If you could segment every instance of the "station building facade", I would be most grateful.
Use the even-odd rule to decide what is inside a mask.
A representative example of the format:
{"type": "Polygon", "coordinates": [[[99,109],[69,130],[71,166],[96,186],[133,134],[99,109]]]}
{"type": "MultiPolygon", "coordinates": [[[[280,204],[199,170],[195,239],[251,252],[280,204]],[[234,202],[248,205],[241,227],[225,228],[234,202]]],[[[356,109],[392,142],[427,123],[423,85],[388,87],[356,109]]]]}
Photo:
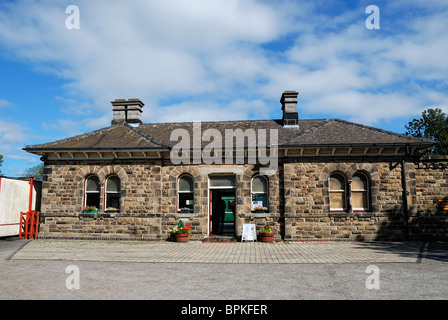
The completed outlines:
{"type": "Polygon", "coordinates": [[[418,150],[432,146],[432,141],[403,135],[338,119],[299,119],[297,108],[297,91],[285,91],[280,98],[282,118],[271,120],[254,120],[206,122],[142,123],[141,118],[144,104],[138,99],[112,101],[113,115],[111,126],[74,137],[39,145],[26,146],[24,150],[41,156],[44,166],[39,238],[169,240],[171,230],[180,218],[192,226],[190,239],[199,240],[222,235],[241,238],[244,223],[253,223],[259,228],[267,222],[274,228],[275,240],[299,241],[306,240],[399,240],[413,239],[446,240],[448,236],[447,213],[445,203],[448,198],[448,160],[444,158],[423,159],[416,156],[418,150]],[[224,220],[219,222],[214,217],[214,207],[222,200],[226,203],[224,220]]]}

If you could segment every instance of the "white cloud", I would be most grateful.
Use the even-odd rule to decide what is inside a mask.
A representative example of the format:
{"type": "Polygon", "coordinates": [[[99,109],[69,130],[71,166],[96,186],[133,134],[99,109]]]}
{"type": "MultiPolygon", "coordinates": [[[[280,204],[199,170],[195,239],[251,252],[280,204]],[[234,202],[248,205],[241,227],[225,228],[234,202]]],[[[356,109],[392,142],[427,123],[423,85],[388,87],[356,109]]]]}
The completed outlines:
{"type": "Polygon", "coordinates": [[[57,1],[48,1],[44,4],[19,1],[10,5],[11,11],[0,15],[0,36],[8,45],[9,49],[22,58],[37,63],[44,63],[48,69],[70,81],[70,88],[85,93],[97,102],[105,97],[109,100],[119,97],[148,96],[159,99],[169,95],[214,93],[221,89],[213,78],[226,77],[235,67],[221,68],[204,64],[210,56],[223,58],[222,50],[228,58],[234,53],[228,54],[228,48],[243,42],[257,44],[275,39],[282,30],[282,19],[272,7],[252,1],[221,0],[212,2],[203,0],[177,1],[158,1],[135,1],[130,5],[121,1],[81,1],[77,3],[80,10],[80,30],[69,30],[65,28],[65,8],[57,1]]]}
{"type": "Polygon", "coordinates": [[[8,101],[1,99],[0,100],[0,107],[6,107],[10,106],[10,103],[8,101]]]}
{"type": "Polygon", "coordinates": [[[384,3],[381,7],[382,25],[381,30],[366,30],[364,23],[366,16],[362,2],[345,10],[330,10],[336,6],[326,1],[274,1],[200,0],[178,1],[173,0],[135,1],[77,1],[80,10],[80,30],[65,29],[65,6],[56,0],[44,2],[18,1],[3,5],[0,15],[0,39],[5,50],[18,59],[30,62],[33,66],[67,79],[66,94],[56,96],[62,106],[60,112],[71,117],[44,124],[47,128],[71,128],[67,133],[97,128],[109,124],[112,116],[110,101],[117,98],[140,98],[145,104],[144,119],[149,122],[255,118],[281,116],[280,106],[277,101],[284,90],[299,90],[301,105],[308,113],[324,111],[329,113],[328,118],[338,115],[375,124],[382,120],[408,116],[429,105],[448,104],[446,92],[448,61],[444,56],[448,48],[448,9],[436,1],[420,1],[384,3]],[[275,42],[281,43],[282,51],[275,51],[275,42]],[[427,82],[431,82],[432,90],[428,90],[427,82]]]}
{"type": "Polygon", "coordinates": [[[218,119],[221,121],[230,120],[242,120],[250,118],[267,119],[269,112],[269,108],[265,101],[259,100],[249,100],[238,99],[226,104],[220,104],[214,101],[206,101],[184,102],[177,104],[173,104],[169,106],[163,106],[151,107],[143,113],[143,118],[144,122],[154,122],[154,118],[161,122],[179,122],[202,121],[214,121],[218,119]]]}
{"type": "Polygon", "coordinates": [[[19,124],[2,120],[0,120],[0,142],[7,143],[17,143],[25,141],[25,128],[19,124]]]}
{"type": "Polygon", "coordinates": [[[37,160],[29,154],[28,153],[26,154],[11,154],[6,156],[6,158],[10,159],[23,161],[29,164],[33,164],[37,162],[37,160]]]}
{"type": "Polygon", "coordinates": [[[377,124],[379,120],[388,119],[393,119],[404,114],[414,114],[420,110],[418,101],[404,95],[395,93],[389,94],[384,94],[362,93],[355,91],[345,91],[314,99],[308,103],[308,108],[318,110],[322,113],[335,114],[344,119],[365,124],[372,125],[377,124]]]}

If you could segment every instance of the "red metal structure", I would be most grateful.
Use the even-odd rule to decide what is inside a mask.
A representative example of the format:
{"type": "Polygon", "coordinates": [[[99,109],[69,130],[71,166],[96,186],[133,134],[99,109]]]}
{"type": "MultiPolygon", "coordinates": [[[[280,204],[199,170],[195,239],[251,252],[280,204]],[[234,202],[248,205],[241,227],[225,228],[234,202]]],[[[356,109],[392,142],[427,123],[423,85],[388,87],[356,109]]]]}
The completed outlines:
{"type": "Polygon", "coordinates": [[[29,207],[28,212],[20,212],[20,220],[19,237],[23,237],[26,239],[36,239],[37,237],[39,225],[39,212],[32,209],[33,187],[34,180],[31,176],[31,178],[25,178],[30,180],[30,188],[29,207]]]}
{"type": "Polygon", "coordinates": [[[26,239],[36,239],[37,237],[39,225],[39,212],[34,210],[30,210],[29,212],[21,212],[20,217],[20,224],[19,237],[23,237],[26,239]]]}

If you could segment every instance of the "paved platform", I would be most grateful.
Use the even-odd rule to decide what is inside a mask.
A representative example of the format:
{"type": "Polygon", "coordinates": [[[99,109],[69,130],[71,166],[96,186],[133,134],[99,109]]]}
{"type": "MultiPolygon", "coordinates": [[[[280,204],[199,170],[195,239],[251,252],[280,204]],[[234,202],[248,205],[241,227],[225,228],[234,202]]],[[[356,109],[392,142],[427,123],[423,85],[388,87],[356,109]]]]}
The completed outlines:
{"type": "Polygon", "coordinates": [[[238,263],[271,264],[337,263],[415,263],[420,261],[425,245],[421,243],[375,243],[353,242],[286,242],[264,243],[257,242],[231,243],[205,243],[193,241],[185,243],[163,242],[145,242],[105,241],[95,240],[91,241],[75,240],[30,240],[19,250],[8,259],[13,260],[55,260],[78,261],[108,261],[160,263],[224,263],[233,264],[238,263]]]}

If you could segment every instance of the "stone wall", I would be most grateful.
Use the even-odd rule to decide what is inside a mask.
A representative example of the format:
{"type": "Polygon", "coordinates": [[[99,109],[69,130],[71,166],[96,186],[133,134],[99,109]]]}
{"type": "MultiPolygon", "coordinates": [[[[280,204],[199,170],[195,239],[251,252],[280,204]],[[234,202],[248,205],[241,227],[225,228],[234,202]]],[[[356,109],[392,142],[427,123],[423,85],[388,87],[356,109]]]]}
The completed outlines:
{"type": "Polygon", "coordinates": [[[162,188],[161,177],[161,167],[150,163],[143,164],[134,162],[116,163],[74,162],[67,161],[63,163],[49,162],[45,164],[42,196],[41,215],[44,218],[40,228],[39,237],[74,237],[109,238],[152,238],[156,239],[161,237],[161,192],[162,188]],[[120,213],[104,213],[104,191],[106,178],[113,174],[120,178],[121,188],[120,213]],[[84,193],[84,182],[89,175],[95,175],[99,178],[101,187],[99,213],[83,213],[84,193]]]}
{"type": "Polygon", "coordinates": [[[448,161],[444,159],[429,160],[423,161],[415,162],[413,166],[414,170],[410,173],[410,199],[409,226],[411,237],[426,240],[448,240],[448,211],[444,211],[438,207],[438,199],[448,200],[448,161]]]}
{"type": "Polygon", "coordinates": [[[236,174],[236,198],[243,202],[236,205],[236,235],[241,236],[243,223],[255,223],[260,228],[267,220],[274,227],[276,238],[294,241],[301,240],[362,240],[405,239],[408,234],[413,239],[447,239],[447,213],[437,208],[437,199],[448,198],[448,169],[445,162],[406,162],[406,175],[409,208],[407,221],[403,207],[402,168],[399,160],[355,161],[351,159],[314,159],[306,160],[296,158],[279,160],[279,169],[274,176],[268,176],[269,188],[269,212],[260,214],[250,211],[251,195],[250,187],[252,177],[258,173],[257,165],[224,165],[220,166],[192,165],[177,166],[159,161],[116,161],[112,162],[76,161],[48,161],[45,165],[42,198],[40,237],[132,239],[167,240],[170,235],[170,229],[176,225],[180,217],[192,226],[191,239],[200,240],[208,236],[208,177],[217,173],[236,174]],[[349,203],[346,212],[331,212],[329,201],[329,177],[332,172],[341,172],[349,183],[356,172],[363,172],[369,179],[369,209],[365,212],[354,212],[349,203]],[[177,180],[182,173],[192,175],[194,182],[194,214],[182,214],[177,212],[177,180]],[[112,173],[120,178],[121,188],[120,213],[104,213],[104,183],[112,173]],[[83,213],[85,179],[92,174],[98,176],[101,186],[99,213],[83,213]]]}
{"type": "Polygon", "coordinates": [[[387,240],[422,239],[444,240],[448,238],[447,212],[440,210],[437,205],[438,199],[448,198],[448,170],[446,162],[423,163],[406,162],[406,179],[408,195],[408,211],[404,210],[402,175],[402,168],[399,158],[395,161],[388,161],[370,162],[366,161],[352,162],[345,160],[320,162],[316,161],[284,162],[285,210],[285,239],[296,240],[342,239],[359,240],[387,240]],[[368,177],[370,182],[369,195],[370,209],[364,212],[356,212],[351,208],[350,197],[348,197],[348,209],[344,212],[330,212],[329,195],[329,177],[332,172],[343,173],[348,182],[348,193],[350,193],[351,179],[356,172],[362,172],[368,177]]]}
{"type": "Polygon", "coordinates": [[[60,162],[48,161],[45,166],[44,174],[40,237],[135,239],[165,240],[170,237],[170,231],[177,223],[180,218],[192,226],[190,238],[199,240],[208,236],[208,178],[210,174],[235,174],[236,182],[235,197],[242,199],[242,204],[237,205],[235,215],[237,235],[241,235],[243,222],[252,222],[260,226],[269,220],[276,230],[277,238],[281,238],[278,174],[269,178],[269,213],[258,214],[250,212],[251,195],[250,186],[252,177],[259,173],[254,165],[227,165],[211,167],[205,165],[175,166],[159,162],[135,161],[124,161],[111,163],[68,161],[60,162]],[[177,213],[177,181],[181,174],[190,174],[194,181],[194,214],[177,213]],[[101,186],[99,213],[83,213],[84,193],[84,183],[89,175],[95,175],[99,178],[101,186]],[[104,191],[106,179],[113,174],[120,178],[121,186],[120,213],[104,213],[104,191]]]}

